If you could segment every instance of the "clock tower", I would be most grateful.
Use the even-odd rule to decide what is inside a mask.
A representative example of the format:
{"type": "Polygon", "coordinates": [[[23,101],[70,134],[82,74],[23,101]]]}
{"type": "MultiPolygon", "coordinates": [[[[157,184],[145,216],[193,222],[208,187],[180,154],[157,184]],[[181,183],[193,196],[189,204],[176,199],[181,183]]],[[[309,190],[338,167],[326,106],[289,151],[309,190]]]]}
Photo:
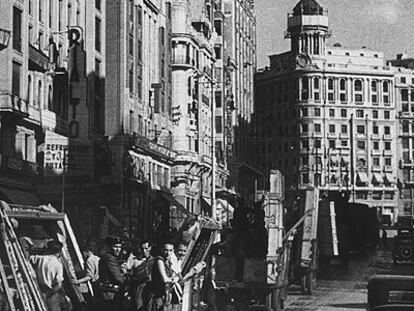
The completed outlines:
{"type": "Polygon", "coordinates": [[[330,35],[328,24],[328,18],[327,13],[317,1],[313,0],[302,0],[294,7],[293,12],[288,15],[288,27],[285,38],[291,38],[291,50],[294,55],[298,57],[298,64],[301,60],[301,55],[303,59],[302,62],[304,62],[306,57],[323,57],[325,54],[326,40],[330,35]]]}

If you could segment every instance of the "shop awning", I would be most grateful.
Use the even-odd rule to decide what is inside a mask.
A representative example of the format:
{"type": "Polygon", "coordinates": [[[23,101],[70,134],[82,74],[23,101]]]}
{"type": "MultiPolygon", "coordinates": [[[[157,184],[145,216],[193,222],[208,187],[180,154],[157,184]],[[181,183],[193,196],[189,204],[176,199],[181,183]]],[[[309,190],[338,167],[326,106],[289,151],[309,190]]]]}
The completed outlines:
{"type": "Polygon", "coordinates": [[[172,205],[174,206],[184,214],[188,216],[192,214],[179,202],[170,194],[163,191],[157,191],[158,193],[159,194],[172,205]]]}
{"type": "Polygon", "coordinates": [[[368,178],[366,172],[358,172],[357,175],[357,181],[361,183],[368,184],[368,178]]]}
{"type": "Polygon", "coordinates": [[[15,204],[28,205],[32,206],[36,206],[40,205],[40,203],[39,199],[35,193],[19,189],[12,188],[8,188],[1,187],[0,192],[5,196],[5,200],[9,202],[6,203],[15,204]]]}
{"type": "Polygon", "coordinates": [[[387,173],[386,173],[384,177],[384,183],[389,184],[394,184],[395,182],[395,180],[393,176],[391,175],[393,174],[387,173]]]}
{"type": "Polygon", "coordinates": [[[378,173],[374,173],[373,176],[373,183],[376,184],[382,184],[383,182],[383,180],[382,176],[378,173]]]}
{"type": "MultiPolygon", "coordinates": [[[[220,198],[216,198],[216,206],[217,220],[224,222],[233,218],[234,208],[228,201],[220,198]]],[[[204,204],[206,204],[205,206],[209,208],[211,211],[211,199],[209,198],[205,198],[203,197],[204,204]]]]}

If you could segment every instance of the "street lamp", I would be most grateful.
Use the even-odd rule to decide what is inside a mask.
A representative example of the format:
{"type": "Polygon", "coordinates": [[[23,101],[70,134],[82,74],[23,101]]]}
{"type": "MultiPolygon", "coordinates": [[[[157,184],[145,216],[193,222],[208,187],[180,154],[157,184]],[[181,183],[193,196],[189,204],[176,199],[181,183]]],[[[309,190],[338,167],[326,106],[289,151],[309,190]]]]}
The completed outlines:
{"type": "Polygon", "coordinates": [[[10,39],[10,31],[3,29],[0,28],[0,50],[1,50],[7,47],[10,39]]]}

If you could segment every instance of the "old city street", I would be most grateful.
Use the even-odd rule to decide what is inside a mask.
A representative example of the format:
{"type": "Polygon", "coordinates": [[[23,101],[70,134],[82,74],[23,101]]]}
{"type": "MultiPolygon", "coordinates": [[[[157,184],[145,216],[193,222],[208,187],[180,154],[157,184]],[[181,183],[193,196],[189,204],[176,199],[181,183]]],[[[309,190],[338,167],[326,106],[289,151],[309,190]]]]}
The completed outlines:
{"type": "Polygon", "coordinates": [[[298,287],[291,287],[289,291],[289,295],[285,305],[287,311],[312,310],[330,311],[362,310],[366,310],[367,296],[367,281],[370,276],[374,274],[414,274],[414,264],[400,264],[394,265],[391,256],[391,251],[384,251],[380,250],[363,256],[359,254],[352,254],[349,267],[348,269],[340,267],[339,263],[335,262],[328,267],[321,267],[317,283],[317,288],[313,296],[302,295],[298,287]]]}

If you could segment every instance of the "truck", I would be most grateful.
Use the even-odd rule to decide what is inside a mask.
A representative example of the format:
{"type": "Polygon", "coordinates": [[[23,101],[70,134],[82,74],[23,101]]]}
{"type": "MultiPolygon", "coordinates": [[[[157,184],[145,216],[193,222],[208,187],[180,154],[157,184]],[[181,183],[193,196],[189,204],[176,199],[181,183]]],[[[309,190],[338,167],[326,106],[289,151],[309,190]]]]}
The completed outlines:
{"type": "MultiPolygon", "coordinates": [[[[215,283],[219,293],[217,300],[218,310],[225,310],[230,306],[237,310],[257,310],[280,311],[284,309],[284,302],[287,297],[289,266],[292,241],[299,227],[305,223],[312,228],[312,219],[306,219],[310,214],[314,221],[313,209],[305,213],[289,230],[285,230],[284,187],[284,180],[282,174],[276,170],[269,173],[269,189],[256,204],[254,209],[250,210],[243,206],[239,206],[235,209],[232,228],[229,232],[222,232],[222,245],[217,250],[215,256],[215,283]],[[251,240],[254,245],[245,245],[251,240]]],[[[305,238],[310,238],[312,234],[307,234],[305,238]]],[[[308,251],[308,245],[304,246],[308,251]]]]}

